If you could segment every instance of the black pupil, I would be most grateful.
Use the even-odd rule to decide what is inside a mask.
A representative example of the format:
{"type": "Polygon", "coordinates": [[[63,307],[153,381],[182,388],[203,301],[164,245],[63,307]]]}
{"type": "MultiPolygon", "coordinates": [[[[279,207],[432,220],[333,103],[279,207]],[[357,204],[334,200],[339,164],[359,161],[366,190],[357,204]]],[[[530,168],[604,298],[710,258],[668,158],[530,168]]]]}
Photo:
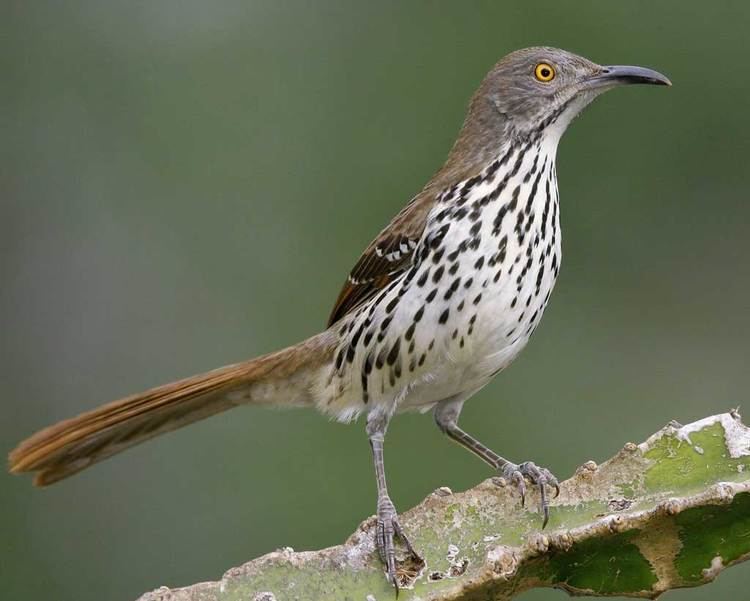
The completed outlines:
{"type": "Polygon", "coordinates": [[[546,78],[550,76],[550,71],[548,68],[544,68],[541,70],[541,74],[543,78],[546,78]]]}

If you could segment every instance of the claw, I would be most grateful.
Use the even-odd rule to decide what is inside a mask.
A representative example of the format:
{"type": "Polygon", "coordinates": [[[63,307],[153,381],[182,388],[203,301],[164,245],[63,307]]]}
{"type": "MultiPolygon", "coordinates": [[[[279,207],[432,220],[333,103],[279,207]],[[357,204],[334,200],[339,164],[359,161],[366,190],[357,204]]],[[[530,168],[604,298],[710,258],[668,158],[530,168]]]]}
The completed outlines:
{"type": "Polygon", "coordinates": [[[521,506],[525,508],[526,491],[526,487],[525,480],[522,473],[518,468],[518,466],[512,466],[512,469],[508,470],[509,474],[509,481],[513,483],[517,488],[519,492],[521,499],[521,506]]]}
{"type": "Polygon", "coordinates": [[[378,509],[375,542],[382,561],[385,565],[388,580],[395,589],[396,597],[398,598],[400,588],[398,579],[396,553],[394,541],[396,537],[400,538],[413,559],[423,563],[421,558],[410,542],[398,520],[395,508],[389,498],[379,502],[378,509]]]}
{"type": "Polygon", "coordinates": [[[407,549],[409,553],[413,558],[421,560],[421,556],[415,551],[410,542],[408,538],[405,534],[398,520],[393,522],[395,532],[398,537],[402,540],[407,549]]]}
{"type": "Polygon", "coordinates": [[[548,502],[546,496],[545,487],[545,483],[543,477],[539,481],[540,493],[540,508],[543,514],[543,518],[542,529],[546,528],[549,518],[549,507],[548,502]]]}
{"type": "Polygon", "coordinates": [[[543,516],[542,528],[545,528],[549,520],[549,500],[547,494],[547,486],[555,488],[555,499],[560,493],[560,489],[558,481],[547,469],[538,467],[532,462],[525,462],[519,465],[511,464],[506,464],[502,471],[503,476],[517,486],[521,499],[521,506],[525,508],[526,492],[526,487],[525,480],[527,479],[534,485],[539,487],[540,495],[540,510],[543,516]]]}

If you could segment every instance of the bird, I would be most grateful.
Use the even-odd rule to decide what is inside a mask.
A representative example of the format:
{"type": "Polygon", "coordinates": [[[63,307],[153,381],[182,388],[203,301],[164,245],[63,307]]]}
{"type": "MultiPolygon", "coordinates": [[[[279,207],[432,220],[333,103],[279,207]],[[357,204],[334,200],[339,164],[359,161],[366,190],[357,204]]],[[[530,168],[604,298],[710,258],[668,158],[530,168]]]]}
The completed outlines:
{"type": "Polygon", "coordinates": [[[36,486],[50,485],[139,443],[239,405],[306,406],[345,423],[364,415],[375,470],[377,491],[375,541],[388,581],[398,589],[396,542],[401,542],[413,557],[420,558],[401,524],[387,488],[384,464],[384,440],[391,418],[406,411],[432,412],[439,430],[488,464],[518,491],[523,504],[528,484],[538,490],[544,527],[548,521],[550,491],[559,492],[558,481],[550,471],[530,461],[512,463],[458,427],[462,405],[516,358],[538,326],[561,267],[560,207],[556,171],[557,143],[572,120],[602,92],[628,84],[672,85],[667,77],[652,69],[634,66],[602,66],[576,54],[552,47],[532,47],[511,52],[494,65],[470,100],[465,120],[444,164],[366,248],[347,277],[323,331],[286,349],[148,390],[102,406],[46,428],[24,440],[8,455],[11,473],[34,472],[36,486]]]}

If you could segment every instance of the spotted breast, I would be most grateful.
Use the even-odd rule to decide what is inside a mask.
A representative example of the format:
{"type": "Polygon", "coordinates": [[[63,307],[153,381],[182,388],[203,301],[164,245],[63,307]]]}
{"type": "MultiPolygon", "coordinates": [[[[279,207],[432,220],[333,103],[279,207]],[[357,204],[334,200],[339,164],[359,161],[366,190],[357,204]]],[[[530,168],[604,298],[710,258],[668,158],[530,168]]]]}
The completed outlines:
{"type": "Polygon", "coordinates": [[[342,420],[350,420],[364,411],[378,410],[391,413],[412,409],[427,410],[439,401],[462,394],[470,395],[513,361],[531,336],[549,299],[560,265],[560,232],[555,157],[559,137],[554,129],[505,144],[479,174],[464,180],[440,192],[415,250],[411,266],[338,324],[341,339],[327,383],[330,402],[320,408],[342,420]]]}

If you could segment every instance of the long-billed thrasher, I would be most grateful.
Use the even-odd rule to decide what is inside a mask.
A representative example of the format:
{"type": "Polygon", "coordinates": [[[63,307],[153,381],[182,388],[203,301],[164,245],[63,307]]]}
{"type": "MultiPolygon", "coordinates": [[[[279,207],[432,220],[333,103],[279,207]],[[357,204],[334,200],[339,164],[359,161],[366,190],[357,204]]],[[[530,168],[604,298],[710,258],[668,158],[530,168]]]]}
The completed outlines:
{"type": "Polygon", "coordinates": [[[530,462],[512,464],[459,428],[458,419],[464,402],[512,362],[528,342],[549,299],[561,262],[560,216],[555,161],[559,139],[572,119],[599,94],[618,85],[637,83],[671,85],[664,75],[649,69],[630,66],[602,66],[568,52],[545,46],[516,51],[496,63],[472,98],[463,127],[444,165],[363,252],[339,294],[325,331],[284,350],[159,387],[108,404],[37,432],[9,454],[11,472],[36,472],[35,483],[44,487],[143,441],[242,404],[311,406],[346,423],[364,413],[377,479],[377,524],[375,539],[390,581],[397,586],[394,538],[398,536],[415,556],[387,492],[383,458],[384,435],[394,413],[432,410],[440,430],[478,456],[518,488],[523,500],[527,481],[539,489],[543,525],[548,520],[548,487],[557,489],[557,480],[549,471],[530,462]]]}

